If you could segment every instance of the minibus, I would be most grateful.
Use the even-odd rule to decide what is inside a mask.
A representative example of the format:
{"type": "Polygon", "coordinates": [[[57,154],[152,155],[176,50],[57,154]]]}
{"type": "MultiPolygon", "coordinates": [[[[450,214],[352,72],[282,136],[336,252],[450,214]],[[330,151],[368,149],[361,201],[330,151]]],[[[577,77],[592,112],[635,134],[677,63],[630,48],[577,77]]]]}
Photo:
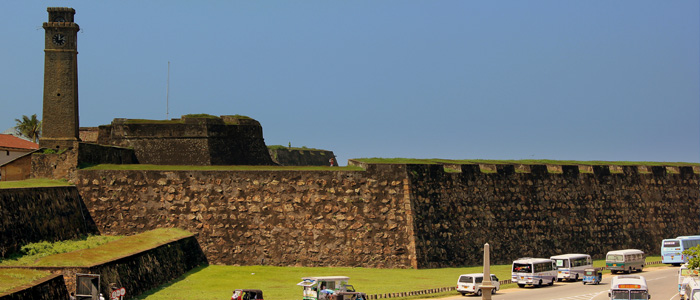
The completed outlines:
{"type": "Polygon", "coordinates": [[[511,278],[513,283],[517,283],[520,288],[527,286],[525,285],[541,286],[544,284],[553,285],[557,278],[557,272],[554,265],[554,260],[543,258],[521,258],[516,260],[512,264],[512,276],[511,278]]]}
{"type": "Polygon", "coordinates": [[[611,300],[646,300],[651,299],[651,295],[649,293],[645,278],[639,275],[621,275],[613,277],[608,295],[611,300]]]}
{"type": "Polygon", "coordinates": [[[635,249],[627,249],[621,250],[609,251],[606,256],[606,269],[610,270],[614,274],[619,272],[623,272],[630,273],[633,271],[642,271],[645,264],[645,256],[643,251],[635,249]]]}
{"type": "Polygon", "coordinates": [[[587,254],[564,254],[550,257],[550,259],[554,261],[557,272],[557,281],[569,280],[578,281],[580,277],[582,280],[584,270],[588,268],[593,268],[591,256],[587,254]]]}

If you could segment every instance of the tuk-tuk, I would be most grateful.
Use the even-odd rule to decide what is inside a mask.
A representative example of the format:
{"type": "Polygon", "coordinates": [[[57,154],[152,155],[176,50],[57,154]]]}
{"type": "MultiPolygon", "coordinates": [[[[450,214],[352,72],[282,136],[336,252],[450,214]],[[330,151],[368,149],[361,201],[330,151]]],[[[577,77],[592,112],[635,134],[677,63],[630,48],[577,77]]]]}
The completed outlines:
{"type": "Polygon", "coordinates": [[[590,268],[584,270],[583,283],[584,285],[588,283],[592,284],[596,284],[596,285],[600,283],[602,279],[602,272],[599,272],[595,269],[590,269],[590,268]]]}
{"type": "Polygon", "coordinates": [[[343,276],[326,276],[322,277],[303,277],[301,282],[296,285],[303,287],[303,300],[366,300],[367,298],[366,294],[360,292],[356,292],[353,286],[348,284],[349,277],[343,276]]]}
{"type": "Polygon", "coordinates": [[[255,289],[237,289],[233,291],[233,296],[232,294],[231,300],[264,300],[263,297],[263,293],[261,290],[255,289]]]}

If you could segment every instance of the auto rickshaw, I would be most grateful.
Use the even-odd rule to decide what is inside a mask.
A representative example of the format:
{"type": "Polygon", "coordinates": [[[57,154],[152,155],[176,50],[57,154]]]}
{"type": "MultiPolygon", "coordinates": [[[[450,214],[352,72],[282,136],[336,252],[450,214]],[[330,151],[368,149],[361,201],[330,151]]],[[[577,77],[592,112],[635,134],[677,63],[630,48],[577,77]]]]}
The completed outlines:
{"type": "Polygon", "coordinates": [[[233,291],[233,296],[232,294],[231,300],[263,300],[263,293],[261,290],[255,289],[237,289],[233,291]]]}
{"type": "Polygon", "coordinates": [[[599,272],[595,269],[586,269],[584,270],[583,283],[584,285],[588,283],[592,284],[596,284],[596,285],[600,283],[602,279],[602,272],[599,272]]]}

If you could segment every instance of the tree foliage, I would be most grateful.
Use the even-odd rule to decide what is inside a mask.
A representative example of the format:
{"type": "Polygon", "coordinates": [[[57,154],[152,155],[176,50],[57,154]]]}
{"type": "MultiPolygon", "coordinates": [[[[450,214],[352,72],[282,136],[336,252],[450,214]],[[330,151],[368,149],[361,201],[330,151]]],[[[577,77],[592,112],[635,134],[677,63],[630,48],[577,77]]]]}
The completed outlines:
{"type": "Polygon", "coordinates": [[[689,257],[688,262],[688,269],[696,269],[700,268],[700,246],[697,246],[690,248],[683,251],[683,254],[689,257]]]}
{"type": "Polygon", "coordinates": [[[17,131],[24,136],[30,139],[35,143],[37,143],[39,138],[41,134],[41,121],[37,119],[36,113],[29,117],[25,116],[27,115],[23,115],[21,121],[19,118],[14,120],[18,123],[15,127],[17,131]]]}

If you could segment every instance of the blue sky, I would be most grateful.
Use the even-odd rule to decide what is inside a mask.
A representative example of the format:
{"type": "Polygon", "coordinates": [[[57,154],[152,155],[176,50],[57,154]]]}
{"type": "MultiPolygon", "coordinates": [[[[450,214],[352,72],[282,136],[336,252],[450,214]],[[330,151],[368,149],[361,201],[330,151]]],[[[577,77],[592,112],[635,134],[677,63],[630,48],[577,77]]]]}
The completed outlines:
{"type": "Polygon", "coordinates": [[[700,2],[693,0],[655,1],[634,0],[550,1],[322,1],[12,1],[3,3],[0,90],[0,131],[14,126],[16,117],[42,113],[44,42],[42,23],[47,20],[46,6],[73,6],[81,31],[78,36],[80,126],[108,125],[114,118],[166,119],[166,73],[170,61],[169,118],[192,113],[248,115],[262,123],[266,144],[302,146],[333,150],[342,166],[351,158],[386,157],[464,159],[548,159],[700,162],[700,2]]]}

